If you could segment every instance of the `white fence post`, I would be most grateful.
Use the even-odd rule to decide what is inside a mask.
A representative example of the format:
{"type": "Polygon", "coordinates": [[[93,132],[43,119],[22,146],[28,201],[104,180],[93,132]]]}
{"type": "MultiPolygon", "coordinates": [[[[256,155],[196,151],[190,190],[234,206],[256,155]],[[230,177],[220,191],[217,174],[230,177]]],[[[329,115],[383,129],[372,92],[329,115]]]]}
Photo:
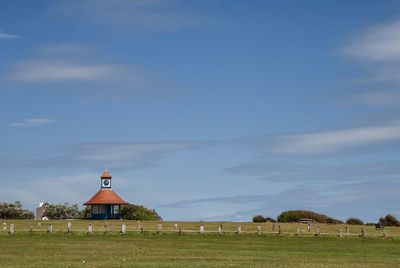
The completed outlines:
{"type": "Polygon", "coordinates": [[[257,229],[257,234],[260,235],[261,235],[261,226],[258,226],[257,229]]]}
{"type": "Polygon", "coordinates": [[[201,224],[200,229],[200,230],[201,235],[204,231],[204,226],[205,225],[201,224]]]}
{"type": "Polygon", "coordinates": [[[53,229],[52,224],[49,224],[48,227],[48,233],[51,233],[49,234],[53,233],[53,229]]]}
{"type": "Polygon", "coordinates": [[[126,234],[126,226],[124,222],[121,227],[121,234],[126,234]]]}
{"type": "Polygon", "coordinates": [[[162,226],[160,223],[158,226],[158,233],[161,233],[162,231],[162,226]]]}
{"type": "Polygon", "coordinates": [[[14,224],[10,224],[10,229],[9,234],[14,234],[14,224]]]}
{"type": "Polygon", "coordinates": [[[88,234],[92,234],[92,224],[89,224],[88,227],[88,234]]]}

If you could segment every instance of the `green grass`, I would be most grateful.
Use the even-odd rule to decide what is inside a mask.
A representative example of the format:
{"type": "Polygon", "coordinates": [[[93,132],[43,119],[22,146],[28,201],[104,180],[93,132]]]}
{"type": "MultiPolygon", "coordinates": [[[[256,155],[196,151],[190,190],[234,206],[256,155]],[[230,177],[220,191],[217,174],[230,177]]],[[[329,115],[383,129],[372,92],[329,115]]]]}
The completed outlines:
{"type": "MultiPolygon", "coordinates": [[[[379,237],[383,234],[372,227],[366,227],[366,239],[358,236],[361,226],[350,226],[350,233],[343,238],[337,238],[337,230],[345,226],[320,224],[322,237],[316,237],[307,231],[307,226],[299,224],[281,224],[282,235],[273,234],[271,224],[262,224],[262,236],[255,233],[258,224],[248,223],[240,223],[243,231],[247,232],[240,235],[236,234],[238,223],[223,223],[225,232],[222,236],[215,233],[221,223],[209,222],[178,222],[178,226],[183,226],[185,231],[181,236],[175,231],[174,222],[162,222],[164,233],[156,234],[158,222],[142,222],[146,234],[139,234],[136,221],[126,221],[128,234],[120,235],[121,221],[108,221],[110,234],[104,234],[104,221],[72,221],[73,234],[66,234],[67,221],[56,221],[42,222],[42,228],[29,233],[29,225],[38,226],[36,221],[11,221],[6,224],[15,223],[15,235],[0,231],[0,267],[153,267],[157,266],[168,267],[252,267],[256,266],[299,267],[400,267],[400,228],[387,228],[387,234],[392,238],[388,241],[379,237]],[[95,235],[86,234],[88,223],[93,224],[95,235]],[[53,224],[54,234],[48,234],[46,230],[49,222],[53,224]],[[200,224],[204,224],[207,233],[202,234],[198,233],[200,224]],[[294,236],[297,228],[301,228],[302,236],[294,236]]],[[[311,230],[315,231],[315,224],[311,230]]]]}

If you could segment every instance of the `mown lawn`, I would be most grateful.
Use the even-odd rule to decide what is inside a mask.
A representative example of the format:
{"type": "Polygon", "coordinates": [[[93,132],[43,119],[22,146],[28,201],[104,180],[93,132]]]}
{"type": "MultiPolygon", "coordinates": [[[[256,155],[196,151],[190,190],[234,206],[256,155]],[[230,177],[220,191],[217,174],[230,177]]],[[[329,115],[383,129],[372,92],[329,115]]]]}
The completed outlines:
{"type": "MultiPolygon", "coordinates": [[[[294,236],[297,226],[290,224],[280,224],[284,234],[279,235],[268,229],[266,224],[262,227],[265,232],[261,236],[251,232],[257,224],[250,223],[241,223],[243,229],[249,231],[240,235],[234,233],[239,223],[223,223],[225,232],[222,236],[210,231],[199,235],[197,227],[204,224],[206,230],[215,230],[220,223],[180,222],[178,226],[187,226],[186,230],[192,230],[181,235],[174,231],[174,222],[162,222],[164,231],[161,235],[156,233],[158,222],[141,223],[146,227],[144,235],[137,231],[137,222],[127,222],[128,235],[119,234],[121,221],[108,222],[110,233],[104,234],[104,222],[84,221],[72,221],[73,230],[72,234],[65,234],[67,221],[52,221],[55,230],[54,234],[46,234],[48,222],[42,222],[42,227],[29,234],[29,226],[38,223],[33,221],[13,221],[16,227],[15,235],[9,235],[7,231],[0,232],[0,267],[144,267],[208,267],[212,266],[227,267],[264,267],[268,266],[295,267],[400,267],[400,239],[397,228],[388,229],[388,234],[392,233],[390,241],[380,238],[381,232],[367,227],[366,238],[361,238],[356,234],[361,227],[350,226],[350,230],[354,229],[354,233],[338,239],[335,230],[341,226],[320,225],[323,237],[314,237],[312,233],[307,233],[306,226],[302,226],[302,236],[294,236]],[[96,233],[92,235],[86,234],[85,226],[92,222],[96,233]]],[[[8,225],[12,222],[7,220],[8,225]]]]}

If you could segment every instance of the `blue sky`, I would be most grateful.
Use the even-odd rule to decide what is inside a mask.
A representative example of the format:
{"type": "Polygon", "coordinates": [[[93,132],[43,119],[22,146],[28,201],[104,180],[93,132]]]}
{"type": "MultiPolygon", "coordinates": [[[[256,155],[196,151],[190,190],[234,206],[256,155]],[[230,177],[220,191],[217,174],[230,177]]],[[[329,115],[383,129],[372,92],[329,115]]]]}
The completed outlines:
{"type": "Polygon", "coordinates": [[[165,220],[222,220],[247,221],[257,214],[274,217],[284,210],[295,209],[311,210],[344,220],[354,215],[365,221],[375,221],[388,212],[400,218],[400,108],[400,6],[398,1],[244,1],[98,0],[92,1],[0,1],[0,183],[0,199],[8,201],[21,200],[27,208],[35,208],[40,201],[84,203],[99,189],[101,172],[107,167],[113,176],[113,189],[126,201],[156,209],[165,220]]]}

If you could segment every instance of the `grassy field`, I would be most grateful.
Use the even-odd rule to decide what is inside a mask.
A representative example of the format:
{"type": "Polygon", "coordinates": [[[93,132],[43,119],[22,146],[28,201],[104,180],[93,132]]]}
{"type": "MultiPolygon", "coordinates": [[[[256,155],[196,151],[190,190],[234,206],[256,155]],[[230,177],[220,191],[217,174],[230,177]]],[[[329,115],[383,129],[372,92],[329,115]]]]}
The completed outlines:
{"type": "Polygon", "coordinates": [[[303,224],[276,224],[273,232],[271,223],[256,224],[223,222],[223,235],[216,234],[221,222],[142,222],[145,233],[141,235],[136,221],[125,221],[128,233],[124,235],[120,234],[122,221],[108,221],[109,233],[105,234],[104,221],[72,221],[72,234],[67,234],[67,221],[42,221],[39,229],[36,221],[18,220],[7,220],[7,231],[0,232],[0,267],[128,267],[139,266],[186,267],[190,266],[199,267],[217,266],[222,267],[264,267],[268,266],[295,267],[400,267],[400,228],[389,227],[385,229],[390,239],[382,239],[382,231],[375,230],[374,226],[365,226],[365,238],[359,238],[361,226],[350,226],[349,234],[345,234],[345,225],[330,225],[320,224],[322,237],[315,237],[316,224],[312,225],[310,233],[307,229],[307,225],[303,224]],[[15,235],[9,235],[8,231],[11,223],[15,224],[15,235]],[[89,222],[93,226],[94,234],[87,234],[89,222]],[[48,223],[53,225],[53,234],[47,234],[48,223]],[[157,225],[162,224],[163,234],[157,234],[157,225]],[[175,223],[184,231],[180,236],[175,228],[175,223]],[[344,238],[337,237],[339,228],[343,230],[344,238]],[[199,234],[200,224],[205,226],[205,233],[199,234]],[[257,225],[261,225],[262,235],[257,235],[257,225]],[[242,229],[242,234],[236,234],[238,224],[242,229]],[[302,231],[300,236],[294,235],[298,227],[302,231]],[[281,235],[277,234],[279,225],[281,229],[281,235]],[[34,227],[33,232],[29,232],[30,226],[34,227]]]}

